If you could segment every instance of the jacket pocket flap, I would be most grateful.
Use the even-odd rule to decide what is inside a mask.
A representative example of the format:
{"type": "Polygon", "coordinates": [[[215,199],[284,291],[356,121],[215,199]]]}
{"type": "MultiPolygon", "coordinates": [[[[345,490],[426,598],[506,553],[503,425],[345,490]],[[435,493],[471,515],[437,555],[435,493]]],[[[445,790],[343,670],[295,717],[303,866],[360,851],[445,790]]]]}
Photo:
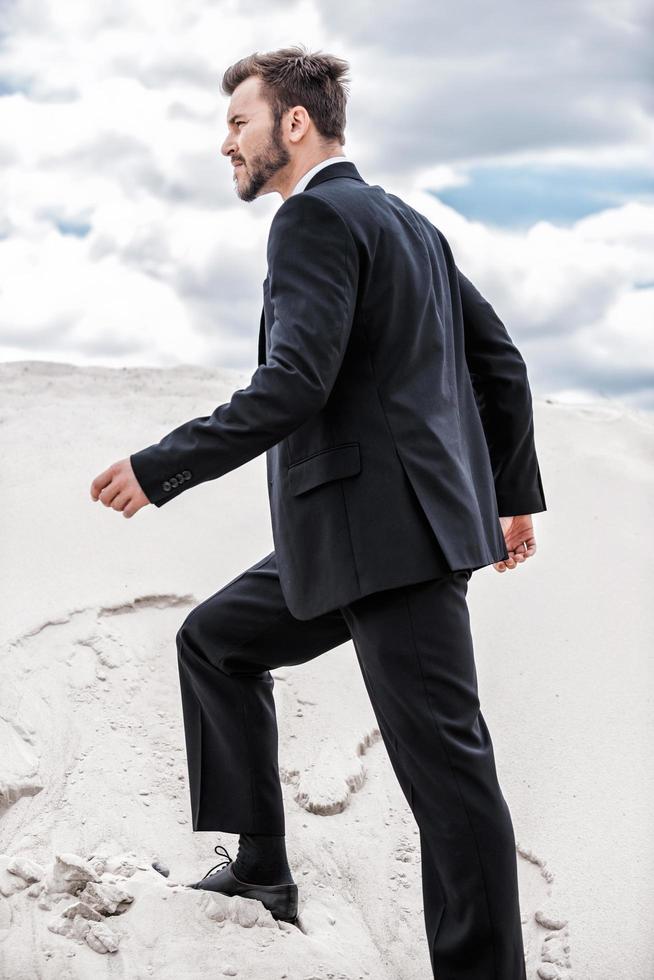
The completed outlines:
{"type": "Polygon", "coordinates": [[[353,442],[320,451],[309,457],[291,464],[288,469],[289,486],[292,494],[297,495],[305,492],[328,481],[354,475],[361,470],[359,442],[353,442]]]}

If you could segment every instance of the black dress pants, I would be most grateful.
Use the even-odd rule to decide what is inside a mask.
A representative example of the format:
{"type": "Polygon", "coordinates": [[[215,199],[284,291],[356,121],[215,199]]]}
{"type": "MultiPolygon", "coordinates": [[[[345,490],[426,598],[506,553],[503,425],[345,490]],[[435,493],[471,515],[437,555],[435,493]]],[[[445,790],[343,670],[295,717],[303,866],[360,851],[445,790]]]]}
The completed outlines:
{"type": "Polygon", "coordinates": [[[278,736],[271,669],[307,662],[351,639],[389,759],[419,828],[424,916],[432,970],[437,980],[526,980],[519,903],[515,841],[509,809],[499,786],[490,734],[481,711],[466,597],[470,571],[460,571],[368,595],[334,611],[304,622],[295,618],[285,605],[273,551],[192,610],[176,635],[194,831],[285,834],[285,821],[278,769],[278,736]]]}

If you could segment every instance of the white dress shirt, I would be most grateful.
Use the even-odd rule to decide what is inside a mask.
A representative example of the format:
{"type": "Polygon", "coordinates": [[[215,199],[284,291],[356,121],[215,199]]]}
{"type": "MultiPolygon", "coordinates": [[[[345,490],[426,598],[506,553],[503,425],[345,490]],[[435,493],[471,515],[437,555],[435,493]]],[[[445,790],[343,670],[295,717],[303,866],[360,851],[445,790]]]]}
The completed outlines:
{"type": "Polygon", "coordinates": [[[289,196],[302,191],[305,189],[306,185],[317,172],[329,164],[347,159],[345,155],[341,153],[341,155],[329,157],[321,161],[304,174],[297,183],[289,196]]]}

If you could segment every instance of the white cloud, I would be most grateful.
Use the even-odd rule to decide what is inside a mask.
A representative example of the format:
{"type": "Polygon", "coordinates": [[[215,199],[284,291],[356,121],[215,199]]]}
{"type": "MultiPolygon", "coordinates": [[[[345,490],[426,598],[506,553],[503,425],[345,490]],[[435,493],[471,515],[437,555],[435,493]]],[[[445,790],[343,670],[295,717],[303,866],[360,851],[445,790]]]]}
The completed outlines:
{"type": "Polygon", "coordinates": [[[470,161],[523,164],[564,162],[616,168],[651,164],[654,135],[646,40],[651,13],[643,2],[511,3],[490,7],[419,2],[282,3],[137,0],[133,1],[25,0],[4,5],[0,79],[13,93],[0,98],[0,358],[62,358],[78,363],[170,365],[176,361],[254,369],[268,226],[281,199],[275,194],[247,206],[234,195],[230,165],[220,154],[227,100],[218,90],[223,69],[243,55],[301,41],[312,49],[330,50],[350,61],[352,79],[346,151],[365,179],[405,198],[442,228],[462,269],[491,301],[526,356],[534,386],[543,391],[589,391],[601,384],[628,393],[652,388],[652,290],[635,287],[651,278],[654,243],[652,206],[636,201],[592,215],[564,228],[540,221],[525,232],[501,231],[467,219],[423,191],[463,184],[470,161]],[[60,223],[91,225],[86,238],[58,232],[60,223]]]}

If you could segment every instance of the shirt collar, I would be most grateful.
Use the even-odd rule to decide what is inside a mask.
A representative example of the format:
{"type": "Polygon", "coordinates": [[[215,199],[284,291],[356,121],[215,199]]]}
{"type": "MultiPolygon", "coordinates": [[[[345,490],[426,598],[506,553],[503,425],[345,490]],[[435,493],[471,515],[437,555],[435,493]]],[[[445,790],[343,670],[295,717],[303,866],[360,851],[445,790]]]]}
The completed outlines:
{"type": "Polygon", "coordinates": [[[297,183],[289,196],[303,191],[310,180],[317,172],[331,163],[342,161],[348,158],[343,154],[330,157],[321,161],[304,174],[297,183]]]}

